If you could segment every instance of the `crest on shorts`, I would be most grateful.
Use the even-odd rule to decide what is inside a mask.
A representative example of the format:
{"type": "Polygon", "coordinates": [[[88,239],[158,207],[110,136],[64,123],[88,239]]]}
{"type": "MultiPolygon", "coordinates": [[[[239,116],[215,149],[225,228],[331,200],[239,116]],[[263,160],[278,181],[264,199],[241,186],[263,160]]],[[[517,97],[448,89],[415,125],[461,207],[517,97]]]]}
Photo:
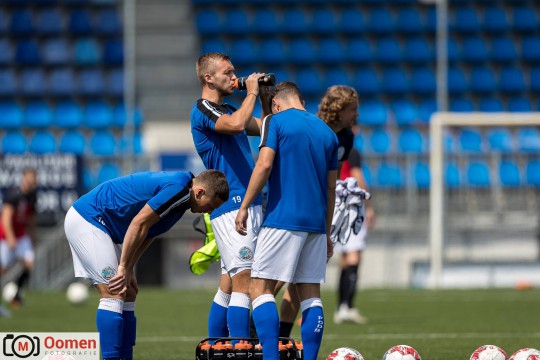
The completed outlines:
{"type": "Polygon", "coordinates": [[[113,268],[109,266],[104,268],[103,268],[101,272],[102,275],[105,280],[109,280],[113,278],[116,274],[116,270],[113,268]]]}
{"type": "Polygon", "coordinates": [[[245,246],[239,250],[239,254],[242,259],[245,260],[250,260],[253,258],[253,254],[251,249],[249,247],[245,246]]]}

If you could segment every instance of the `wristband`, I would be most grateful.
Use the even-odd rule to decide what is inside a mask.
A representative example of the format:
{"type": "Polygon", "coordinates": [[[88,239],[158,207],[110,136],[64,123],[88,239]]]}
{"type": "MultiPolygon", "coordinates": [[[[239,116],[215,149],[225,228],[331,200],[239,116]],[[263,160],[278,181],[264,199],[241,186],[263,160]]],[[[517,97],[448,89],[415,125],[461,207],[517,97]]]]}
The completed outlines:
{"type": "Polygon", "coordinates": [[[252,92],[251,92],[247,94],[246,97],[250,95],[254,95],[256,98],[258,95],[252,92]]]}

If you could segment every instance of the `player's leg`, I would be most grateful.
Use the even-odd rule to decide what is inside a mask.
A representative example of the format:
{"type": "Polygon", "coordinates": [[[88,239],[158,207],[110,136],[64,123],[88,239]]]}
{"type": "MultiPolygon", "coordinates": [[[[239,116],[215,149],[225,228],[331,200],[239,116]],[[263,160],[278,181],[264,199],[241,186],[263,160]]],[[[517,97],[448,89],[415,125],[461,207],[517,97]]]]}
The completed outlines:
{"type": "Polygon", "coordinates": [[[12,302],[12,305],[17,306],[23,303],[22,291],[28,283],[31,272],[34,266],[35,255],[31,239],[26,235],[19,239],[18,238],[17,246],[15,251],[15,255],[18,260],[22,261],[23,266],[23,270],[17,279],[17,292],[12,302]]]}
{"type": "Polygon", "coordinates": [[[135,304],[138,291],[137,279],[133,278],[127,290],[123,307],[122,316],[123,324],[122,341],[120,349],[120,355],[122,360],[133,360],[133,347],[136,342],[136,327],[135,304]]]}
{"type": "Polygon", "coordinates": [[[208,319],[208,337],[225,337],[229,336],[229,332],[227,324],[227,316],[228,308],[231,296],[232,288],[230,276],[224,271],[220,277],[220,284],[211,306],[208,319]]]}
{"type": "MultiPolygon", "coordinates": [[[[6,272],[9,265],[14,257],[14,251],[9,248],[6,241],[2,239],[0,242],[0,275],[6,272]]],[[[0,317],[10,317],[11,315],[10,311],[8,310],[0,303],[0,317]]]]}
{"type": "Polygon", "coordinates": [[[298,293],[296,284],[288,284],[283,295],[282,301],[280,307],[280,328],[279,337],[290,337],[290,335],[300,308],[300,299],[298,293]]]}
{"type": "Polygon", "coordinates": [[[250,337],[250,310],[251,304],[249,294],[249,286],[251,278],[251,267],[248,269],[238,269],[239,273],[231,273],[232,291],[227,316],[227,324],[228,324],[231,337],[250,337]]]}

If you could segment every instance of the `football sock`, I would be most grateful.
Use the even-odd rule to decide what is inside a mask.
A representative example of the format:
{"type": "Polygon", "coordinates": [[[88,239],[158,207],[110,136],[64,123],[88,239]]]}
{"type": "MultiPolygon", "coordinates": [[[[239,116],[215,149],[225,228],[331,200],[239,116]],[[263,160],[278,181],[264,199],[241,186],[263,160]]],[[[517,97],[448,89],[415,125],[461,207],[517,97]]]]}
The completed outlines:
{"type": "Polygon", "coordinates": [[[208,320],[208,337],[229,337],[229,331],[227,325],[227,317],[228,307],[231,295],[224,292],[220,289],[218,289],[213,302],[210,309],[208,320]]]}
{"type": "Polygon", "coordinates": [[[358,265],[350,265],[345,269],[346,285],[346,297],[344,303],[346,302],[349,308],[353,308],[354,297],[356,293],[356,290],[358,278],[358,265]]]}
{"type": "Polygon", "coordinates": [[[264,360],[279,360],[278,338],[279,336],[279,316],[274,297],[272,294],[264,294],[253,300],[253,317],[262,347],[264,360]]]}
{"type": "Polygon", "coordinates": [[[346,282],[346,267],[345,269],[341,269],[339,282],[338,295],[338,300],[337,305],[338,309],[341,304],[345,304],[347,301],[347,296],[346,289],[348,288],[346,282]]]}
{"type": "Polygon", "coordinates": [[[250,337],[253,338],[258,338],[258,337],[255,325],[252,314],[251,313],[250,320],[250,337]]]}
{"type": "Polygon", "coordinates": [[[135,309],[135,302],[125,302],[123,308],[122,316],[123,322],[123,331],[122,342],[120,350],[120,354],[123,360],[133,360],[133,346],[135,345],[136,335],[136,318],[134,313],[135,309]]]}
{"type": "Polygon", "coordinates": [[[322,340],[324,325],[324,317],[321,298],[311,298],[301,302],[302,316],[301,334],[303,343],[304,355],[304,360],[316,360],[322,340]]]}
{"type": "Polygon", "coordinates": [[[28,280],[30,275],[30,271],[25,269],[18,278],[17,281],[17,291],[15,296],[14,299],[21,300],[21,295],[22,289],[26,284],[28,280]]]}
{"type": "Polygon", "coordinates": [[[290,337],[290,336],[294,323],[286,322],[281,321],[279,325],[280,325],[279,330],[279,337],[290,337]]]}
{"type": "Polygon", "coordinates": [[[227,323],[229,327],[230,337],[249,337],[250,305],[250,299],[248,294],[236,292],[232,292],[227,314],[227,323]]]}
{"type": "Polygon", "coordinates": [[[119,299],[111,298],[101,298],[97,312],[96,322],[100,338],[102,357],[105,360],[116,360],[120,359],[120,348],[122,343],[123,329],[123,320],[122,315],[123,311],[124,301],[119,299]]]}

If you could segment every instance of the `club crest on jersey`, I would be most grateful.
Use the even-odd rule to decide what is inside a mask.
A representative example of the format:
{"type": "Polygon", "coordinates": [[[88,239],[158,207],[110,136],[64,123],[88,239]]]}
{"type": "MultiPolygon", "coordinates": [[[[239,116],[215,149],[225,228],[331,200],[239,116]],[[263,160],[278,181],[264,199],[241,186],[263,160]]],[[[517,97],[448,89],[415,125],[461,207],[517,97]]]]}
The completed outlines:
{"type": "Polygon", "coordinates": [[[244,260],[249,260],[253,259],[253,255],[252,251],[249,247],[245,246],[239,250],[239,253],[240,257],[244,260]]]}
{"type": "Polygon", "coordinates": [[[109,280],[113,278],[116,274],[116,273],[115,269],[109,266],[110,267],[103,268],[101,272],[103,277],[105,280],[109,280]]]}

